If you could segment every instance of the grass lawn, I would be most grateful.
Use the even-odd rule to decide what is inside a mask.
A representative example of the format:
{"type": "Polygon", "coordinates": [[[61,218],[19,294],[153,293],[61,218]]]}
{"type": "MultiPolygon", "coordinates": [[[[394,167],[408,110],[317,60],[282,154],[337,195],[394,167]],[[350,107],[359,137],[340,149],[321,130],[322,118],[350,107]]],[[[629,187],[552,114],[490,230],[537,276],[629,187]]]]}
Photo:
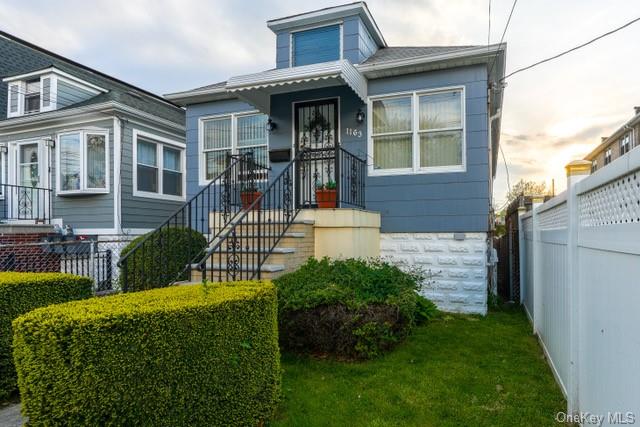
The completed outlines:
{"type": "Polygon", "coordinates": [[[524,313],[518,309],[491,312],[486,318],[474,316],[447,315],[415,330],[409,339],[389,354],[377,360],[360,363],[347,363],[283,354],[283,402],[271,425],[276,426],[533,426],[557,425],[554,420],[556,412],[567,410],[565,400],[553,377],[524,313]]]}

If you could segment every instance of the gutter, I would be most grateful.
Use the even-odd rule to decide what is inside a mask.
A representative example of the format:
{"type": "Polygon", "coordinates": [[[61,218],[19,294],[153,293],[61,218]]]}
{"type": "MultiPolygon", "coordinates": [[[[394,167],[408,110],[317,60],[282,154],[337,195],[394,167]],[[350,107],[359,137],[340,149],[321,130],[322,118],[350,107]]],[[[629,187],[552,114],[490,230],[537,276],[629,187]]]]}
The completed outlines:
{"type": "Polygon", "coordinates": [[[5,130],[23,126],[27,126],[36,123],[40,124],[75,116],[86,113],[98,113],[107,110],[118,110],[132,115],[159,123],[171,128],[181,131],[185,131],[186,127],[170,120],[153,115],[128,106],[115,101],[109,101],[107,102],[73,108],[49,112],[32,116],[22,117],[18,117],[2,121],[0,121],[0,130],[5,130]]]}

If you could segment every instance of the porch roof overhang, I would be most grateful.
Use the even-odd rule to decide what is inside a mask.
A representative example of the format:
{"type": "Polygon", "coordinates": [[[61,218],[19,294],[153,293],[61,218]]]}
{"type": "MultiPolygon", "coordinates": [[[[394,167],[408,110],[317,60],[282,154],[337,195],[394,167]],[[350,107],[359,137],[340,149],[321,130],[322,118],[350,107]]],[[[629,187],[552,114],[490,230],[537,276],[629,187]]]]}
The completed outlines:
{"type": "Polygon", "coordinates": [[[266,114],[270,114],[270,96],[276,94],[343,85],[349,86],[364,103],[367,99],[367,80],[348,60],[339,60],[330,62],[288,68],[274,69],[258,73],[233,77],[228,80],[225,88],[227,92],[234,94],[253,105],[266,114]]]}

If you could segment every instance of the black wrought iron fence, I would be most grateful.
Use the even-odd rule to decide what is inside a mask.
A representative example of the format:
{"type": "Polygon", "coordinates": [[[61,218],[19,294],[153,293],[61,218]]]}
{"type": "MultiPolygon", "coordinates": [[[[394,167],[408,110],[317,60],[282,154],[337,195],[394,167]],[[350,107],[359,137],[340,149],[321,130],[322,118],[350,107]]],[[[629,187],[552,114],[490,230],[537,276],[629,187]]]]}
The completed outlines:
{"type": "Polygon", "coordinates": [[[304,149],[296,166],[297,170],[297,196],[298,204],[304,208],[327,207],[352,207],[365,209],[365,193],[366,161],[354,155],[341,146],[320,148],[304,149]]]}
{"type": "Polygon", "coordinates": [[[4,184],[0,183],[0,221],[15,220],[28,220],[40,223],[49,223],[51,218],[52,206],[52,190],[47,188],[25,186],[10,184],[4,184]]]}
{"type": "Polygon", "coordinates": [[[73,274],[92,278],[94,282],[94,291],[99,292],[119,290],[119,272],[116,266],[120,252],[131,240],[127,237],[106,241],[100,241],[91,239],[83,240],[48,240],[37,242],[20,242],[0,244],[0,271],[33,272],[59,272],[73,274]]]}
{"type": "Polygon", "coordinates": [[[256,163],[251,152],[227,157],[224,170],[157,228],[143,237],[124,253],[118,264],[122,271],[121,280],[123,292],[166,286],[177,281],[191,281],[192,266],[202,257],[204,251],[240,212],[255,200],[267,184],[265,167],[256,163]]]}

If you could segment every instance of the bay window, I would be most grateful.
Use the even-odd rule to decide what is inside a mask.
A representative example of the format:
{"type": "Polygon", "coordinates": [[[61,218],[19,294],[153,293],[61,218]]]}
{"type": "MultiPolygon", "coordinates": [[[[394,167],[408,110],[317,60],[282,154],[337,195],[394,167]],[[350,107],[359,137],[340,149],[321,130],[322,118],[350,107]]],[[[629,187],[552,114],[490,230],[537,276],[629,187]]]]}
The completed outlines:
{"type": "Polygon", "coordinates": [[[184,144],[135,130],[134,135],[134,196],[156,198],[181,201],[185,199],[185,167],[184,144]]]}
{"type": "MultiPolygon", "coordinates": [[[[199,129],[200,153],[200,184],[204,185],[225,170],[227,156],[233,154],[243,154],[251,151],[258,165],[268,167],[268,136],[266,128],[268,118],[265,114],[247,113],[238,113],[201,119],[199,129]]],[[[266,170],[263,175],[266,179],[266,170]]]]}
{"type": "Polygon", "coordinates": [[[109,180],[108,171],[108,131],[103,131],[84,130],[65,133],[58,135],[56,162],[57,168],[57,188],[59,194],[90,193],[107,193],[109,189],[108,184],[109,180]]]}
{"type": "Polygon", "coordinates": [[[370,143],[373,156],[373,164],[370,171],[372,175],[460,171],[464,171],[464,90],[460,88],[425,92],[415,92],[387,97],[373,98],[370,104],[371,114],[370,143]]]}

